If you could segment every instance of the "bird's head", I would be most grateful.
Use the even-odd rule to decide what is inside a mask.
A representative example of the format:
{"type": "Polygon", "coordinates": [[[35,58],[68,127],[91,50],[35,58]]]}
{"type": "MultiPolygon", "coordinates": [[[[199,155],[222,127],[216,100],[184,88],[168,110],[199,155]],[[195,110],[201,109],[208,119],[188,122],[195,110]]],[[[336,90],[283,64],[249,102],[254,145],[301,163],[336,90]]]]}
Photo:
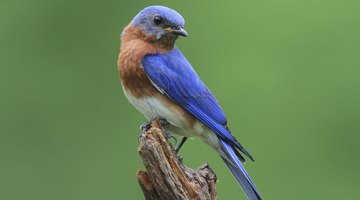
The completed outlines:
{"type": "Polygon", "coordinates": [[[138,27],[148,35],[154,36],[158,40],[164,38],[176,40],[178,36],[188,36],[187,32],[183,29],[185,21],[183,17],[176,11],[166,7],[162,6],[151,6],[145,8],[136,15],[132,21],[132,24],[137,27],[138,27]]]}

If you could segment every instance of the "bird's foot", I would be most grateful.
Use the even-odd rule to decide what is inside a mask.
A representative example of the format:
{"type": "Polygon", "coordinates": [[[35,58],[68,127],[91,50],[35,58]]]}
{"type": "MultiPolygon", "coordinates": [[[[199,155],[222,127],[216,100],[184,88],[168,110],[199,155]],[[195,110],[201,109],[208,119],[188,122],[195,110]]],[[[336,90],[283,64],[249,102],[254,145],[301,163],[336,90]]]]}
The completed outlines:
{"type": "MultiPolygon", "coordinates": [[[[172,138],[175,142],[175,144],[177,144],[177,140],[175,136],[164,128],[164,126],[171,124],[165,119],[159,119],[160,125],[163,131],[166,135],[167,139],[170,138],[172,138]]],[[[183,137],[180,142],[175,148],[175,154],[179,154],[178,153],[180,149],[186,141],[188,139],[187,137],[183,137]]],[[[182,157],[180,157],[181,162],[182,161],[182,157]]]]}
{"type": "MultiPolygon", "coordinates": [[[[177,143],[177,139],[176,138],[171,132],[168,131],[163,127],[170,124],[166,119],[158,119],[159,121],[160,127],[165,134],[165,138],[168,139],[170,138],[173,139],[175,144],[177,143]]],[[[152,121],[156,119],[155,118],[148,121],[147,121],[140,126],[140,130],[141,130],[140,134],[138,138],[138,142],[139,141],[143,134],[151,128],[152,121]]]]}
{"type": "Polygon", "coordinates": [[[146,132],[151,126],[152,121],[150,120],[151,121],[147,121],[140,126],[141,133],[142,132],[146,132]]]}
{"type": "Polygon", "coordinates": [[[151,126],[152,120],[148,120],[150,121],[147,121],[140,126],[140,130],[141,130],[139,137],[138,136],[138,141],[140,141],[140,139],[145,132],[149,130],[151,126]]]}
{"type": "Polygon", "coordinates": [[[177,138],[170,132],[168,131],[163,127],[170,124],[170,122],[169,122],[165,119],[159,119],[160,125],[162,130],[165,134],[166,139],[170,140],[169,139],[169,138],[173,139],[175,144],[177,144],[177,138]]]}
{"type": "MultiPolygon", "coordinates": [[[[177,143],[177,138],[170,132],[163,127],[170,124],[166,119],[159,119],[160,128],[162,129],[163,133],[165,133],[165,137],[167,140],[171,139],[175,140],[174,141],[175,146],[177,143]]],[[[152,120],[147,121],[140,126],[140,130],[141,130],[139,137],[138,136],[138,141],[140,141],[140,139],[145,132],[149,130],[151,127],[152,121],[155,119],[150,119],[152,120]]],[[[186,141],[187,139],[187,137],[183,137],[180,142],[175,148],[175,153],[177,156],[180,149],[186,141]]],[[[181,161],[184,159],[180,156],[179,155],[179,160],[181,161]]]]}

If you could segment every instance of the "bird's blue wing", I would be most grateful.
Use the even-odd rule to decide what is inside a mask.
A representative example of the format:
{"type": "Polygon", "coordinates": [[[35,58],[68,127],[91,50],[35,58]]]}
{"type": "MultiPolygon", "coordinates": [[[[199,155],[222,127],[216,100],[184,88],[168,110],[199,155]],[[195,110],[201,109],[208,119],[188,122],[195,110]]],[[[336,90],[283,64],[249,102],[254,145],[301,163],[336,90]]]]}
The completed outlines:
{"type": "Polygon", "coordinates": [[[260,195],[254,184],[248,175],[245,169],[239,161],[244,159],[236,149],[239,150],[253,160],[251,156],[236,140],[230,132],[226,125],[226,118],[223,112],[219,106],[215,98],[198,76],[191,65],[179,50],[176,47],[175,49],[166,54],[155,54],[145,56],[142,62],[143,67],[145,72],[157,89],[161,91],[171,99],[179,104],[217,134],[221,147],[221,151],[225,154],[226,158],[223,158],[225,162],[240,184],[243,188],[250,200],[261,200],[260,195]]]}
{"type": "Polygon", "coordinates": [[[216,133],[221,138],[235,146],[246,154],[248,154],[241,146],[231,134],[226,125],[226,118],[213,95],[201,80],[194,70],[189,62],[177,48],[176,48],[166,54],[153,54],[145,56],[142,62],[143,67],[147,75],[156,87],[174,101],[178,103],[182,106],[189,112],[201,121],[216,133]]]}
{"type": "Polygon", "coordinates": [[[187,60],[178,49],[175,49],[167,54],[147,55],[144,59],[142,64],[146,73],[156,86],[161,88],[171,99],[184,106],[187,105],[193,105],[206,112],[206,114],[218,123],[222,125],[226,125],[226,118],[220,107],[219,107],[215,98],[205,85],[200,79],[187,60]]]}

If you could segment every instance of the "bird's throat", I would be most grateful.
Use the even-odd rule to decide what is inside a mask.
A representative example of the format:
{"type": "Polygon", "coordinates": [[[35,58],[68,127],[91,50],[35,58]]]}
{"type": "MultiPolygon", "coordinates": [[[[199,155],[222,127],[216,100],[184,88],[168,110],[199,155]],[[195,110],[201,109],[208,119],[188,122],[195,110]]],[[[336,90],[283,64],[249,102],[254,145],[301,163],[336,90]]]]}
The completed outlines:
{"type": "Polygon", "coordinates": [[[142,40],[146,42],[154,47],[158,53],[166,53],[170,51],[174,48],[176,39],[178,38],[178,36],[171,34],[166,34],[162,36],[158,39],[156,36],[150,35],[145,33],[141,28],[133,26],[134,25],[130,24],[124,30],[121,37],[122,43],[123,44],[132,40],[142,40]]]}

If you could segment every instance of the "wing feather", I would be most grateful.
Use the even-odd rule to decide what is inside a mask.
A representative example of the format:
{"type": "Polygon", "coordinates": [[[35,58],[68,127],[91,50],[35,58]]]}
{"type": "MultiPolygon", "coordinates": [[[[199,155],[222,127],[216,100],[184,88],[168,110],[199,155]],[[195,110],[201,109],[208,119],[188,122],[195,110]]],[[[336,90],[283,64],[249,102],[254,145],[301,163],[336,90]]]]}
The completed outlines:
{"type": "Polygon", "coordinates": [[[186,110],[199,119],[206,125],[215,132],[218,136],[241,150],[243,149],[230,132],[225,124],[227,124],[226,117],[222,110],[219,106],[214,96],[201,80],[194,70],[191,65],[179,50],[176,47],[175,49],[166,54],[153,54],[145,56],[142,62],[144,70],[147,75],[158,90],[167,95],[169,98],[183,106],[186,110]]]}

